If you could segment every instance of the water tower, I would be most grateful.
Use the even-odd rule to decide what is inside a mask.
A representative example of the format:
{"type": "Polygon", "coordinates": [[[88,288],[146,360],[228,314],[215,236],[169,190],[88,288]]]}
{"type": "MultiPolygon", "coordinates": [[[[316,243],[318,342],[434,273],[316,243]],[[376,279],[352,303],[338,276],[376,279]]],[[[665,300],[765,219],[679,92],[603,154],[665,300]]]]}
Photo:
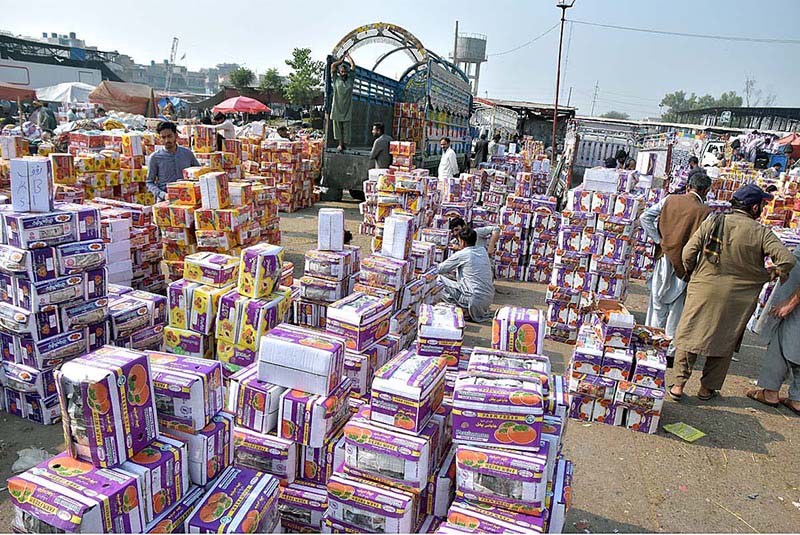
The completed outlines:
{"type": "Polygon", "coordinates": [[[455,64],[463,70],[470,80],[473,95],[477,95],[478,90],[481,64],[487,60],[486,51],[486,45],[487,39],[486,35],[466,33],[458,33],[458,22],[456,24],[455,54],[450,56],[455,64]]]}

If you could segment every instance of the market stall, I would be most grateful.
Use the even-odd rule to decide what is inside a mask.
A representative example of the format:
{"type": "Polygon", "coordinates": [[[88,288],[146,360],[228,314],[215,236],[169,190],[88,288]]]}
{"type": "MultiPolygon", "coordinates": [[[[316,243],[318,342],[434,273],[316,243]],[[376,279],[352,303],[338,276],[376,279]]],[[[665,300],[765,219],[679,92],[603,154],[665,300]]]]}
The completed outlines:
{"type": "Polygon", "coordinates": [[[89,95],[89,101],[103,106],[107,111],[111,110],[142,115],[146,117],[154,117],[156,112],[154,92],[151,87],[141,84],[119,82],[103,81],[89,95]]]}

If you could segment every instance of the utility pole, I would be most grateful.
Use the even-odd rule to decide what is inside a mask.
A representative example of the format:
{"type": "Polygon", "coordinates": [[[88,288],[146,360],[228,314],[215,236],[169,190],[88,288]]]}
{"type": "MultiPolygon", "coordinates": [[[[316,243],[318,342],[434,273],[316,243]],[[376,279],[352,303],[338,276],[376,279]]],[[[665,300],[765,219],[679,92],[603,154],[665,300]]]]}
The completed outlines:
{"type": "Polygon", "coordinates": [[[557,71],[553,120],[552,141],[551,150],[553,165],[556,161],[556,148],[557,150],[556,140],[558,117],[558,104],[560,85],[561,63],[565,17],[566,10],[574,6],[575,0],[558,0],[557,6],[562,10],[558,53],[557,64],[557,71]]]}
{"type": "Polygon", "coordinates": [[[572,90],[573,90],[573,86],[570,86],[569,89],[568,96],[567,107],[569,107],[570,106],[572,90]]]}
{"type": "Polygon", "coordinates": [[[596,81],[593,97],[591,111],[590,116],[594,116],[594,113],[596,101],[598,96],[599,86],[599,81],[596,81]]]}
{"type": "Polygon", "coordinates": [[[456,20],[455,25],[454,43],[453,52],[453,63],[457,68],[458,64],[457,52],[458,38],[458,32],[459,24],[458,20],[456,20]]]}

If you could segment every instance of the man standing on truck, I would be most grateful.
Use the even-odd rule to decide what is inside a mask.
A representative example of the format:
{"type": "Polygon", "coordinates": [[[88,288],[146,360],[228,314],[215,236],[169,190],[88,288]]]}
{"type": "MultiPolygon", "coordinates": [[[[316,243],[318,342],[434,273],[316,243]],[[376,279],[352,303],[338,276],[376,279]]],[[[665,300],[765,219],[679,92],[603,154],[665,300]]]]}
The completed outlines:
{"type": "Polygon", "coordinates": [[[456,154],[451,145],[450,137],[443,137],[440,141],[440,146],[442,150],[442,154],[438,169],[438,178],[450,178],[458,175],[459,171],[458,163],[456,154]]]}
{"type": "Polygon", "coordinates": [[[370,155],[370,161],[373,167],[379,169],[387,169],[392,163],[392,156],[389,151],[392,137],[385,133],[385,128],[384,124],[380,122],[373,123],[372,134],[376,137],[370,155]]]}
{"type": "Polygon", "coordinates": [[[333,138],[338,141],[338,151],[343,151],[350,142],[352,111],[352,95],[354,83],[354,76],[350,71],[354,70],[355,64],[348,52],[344,57],[331,63],[331,78],[333,90],[332,106],[329,119],[333,122],[333,138]]]}

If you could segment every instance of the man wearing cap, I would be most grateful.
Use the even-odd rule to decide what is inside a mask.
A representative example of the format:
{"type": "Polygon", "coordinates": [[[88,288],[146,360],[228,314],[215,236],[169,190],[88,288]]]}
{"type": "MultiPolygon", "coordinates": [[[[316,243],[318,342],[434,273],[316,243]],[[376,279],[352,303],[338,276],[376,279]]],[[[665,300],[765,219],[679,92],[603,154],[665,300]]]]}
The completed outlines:
{"type": "Polygon", "coordinates": [[[675,335],[675,353],[676,384],[668,390],[673,399],[680,399],[698,356],[706,357],[698,397],[702,401],[713,399],[722,387],[734,352],[739,348],[747,323],[756,307],[758,296],[764,283],[777,278],[785,280],[795,264],[794,257],[771,230],[757,222],[765,202],[772,197],[754,184],[747,184],[735,192],[731,202],[733,213],[715,215],[706,219],[683,248],[682,257],[685,271],[692,276],[687,288],[685,307],[675,335]],[[771,257],[774,268],[767,270],[764,263],[765,256],[771,257]]]}
{"type": "MultiPolygon", "coordinates": [[[[673,338],[684,307],[688,278],[682,259],[683,248],[707,216],[710,210],[705,204],[704,199],[711,185],[711,179],[704,173],[697,173],[689,179],[687,193],[669,195],[645,211],[639,219],[645,233],[657,246],[657,260],[649,281],[650,297],[646,325],[665,329],[667,335],[673,338]]],[[[672,359],[675,350],[674,344],[670,344],[668,356],[672,359]]]]}

